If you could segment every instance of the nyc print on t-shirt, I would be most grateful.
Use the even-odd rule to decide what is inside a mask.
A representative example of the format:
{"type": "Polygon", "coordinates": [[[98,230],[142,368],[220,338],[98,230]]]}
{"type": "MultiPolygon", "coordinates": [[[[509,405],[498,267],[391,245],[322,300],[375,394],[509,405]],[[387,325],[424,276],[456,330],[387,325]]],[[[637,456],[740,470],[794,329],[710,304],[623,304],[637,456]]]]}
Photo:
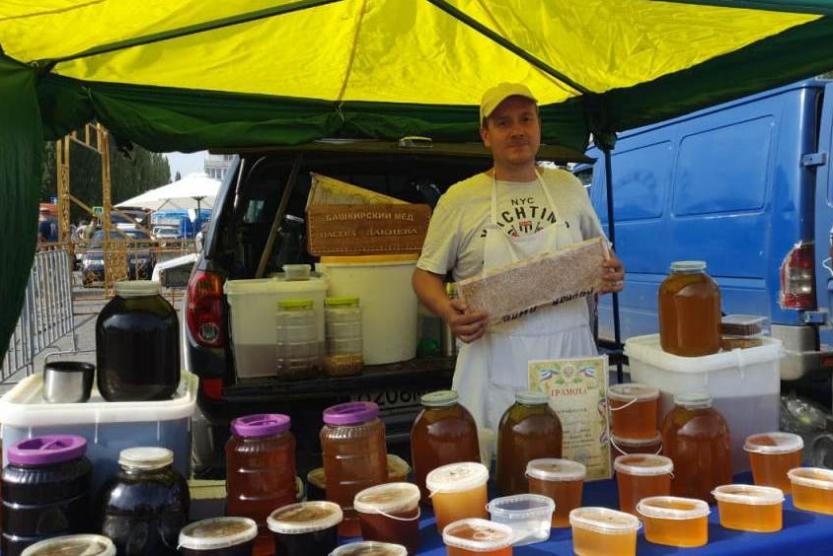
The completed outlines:
{"type": "MultiPolygon", "coordinates": [[[[522,196],[514,196],[508,199],[508,204],[504,201],[497,211],[497,225],[508,235],[515,238],[536,233],[557,221],[556,215],[546,202],[541,203],[536,196],[524,195],[522,196]]],[[[488,231],[484,228],[481,232],[481,237],[485,237],[488,231]]]]}

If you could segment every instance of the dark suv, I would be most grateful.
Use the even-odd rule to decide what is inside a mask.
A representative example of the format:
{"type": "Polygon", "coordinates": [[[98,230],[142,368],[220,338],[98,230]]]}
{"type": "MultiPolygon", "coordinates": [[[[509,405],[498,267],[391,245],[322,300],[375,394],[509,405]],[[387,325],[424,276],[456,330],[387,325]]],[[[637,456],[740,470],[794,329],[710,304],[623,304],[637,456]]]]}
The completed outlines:
{"type": "MultiPolygon", "coordinates": [[[[284,213],[277,217],[280,233],[273,244],[263,276],[279,271],[283,263],[314,262],[306,250],[304,218],[312,171],[408,201],[433,205],[449,185],[490,167],[490,155],[480,144],[433,144],[422,141],[391,142],[331,140],[296,147],[238,152],[221,188],[201,254],[190,277],[185,308],[184,343],[186,351],[186,367],[200,377],[199,405],[210,426],[210,447],[196,454],[197,473],[202,476],[218,475],[223,466],[222,447],[228,437],[229,421],[238,416],[262,412],[279,412],[291,415],[298,448],[298,467],[301,472],[320,465],[319,434],[322,410],[335,403],[360,399],[376,401],[380,405],[387,432],[389,452],[408,457],[410,427],[419,409],[419,396],[424,392],[449,387],[454,365],[453,358],[431,355],[400,363],[367,367],[360,376],[282,382],[276,378],[237,379],[229,332],[229,308],[222,291],[225,280],[254,278],[287,186],[291,188],[284,213]]],[[[558,148],[543,147],[544,160],[563,160],[566,154],[558,148]]]]}

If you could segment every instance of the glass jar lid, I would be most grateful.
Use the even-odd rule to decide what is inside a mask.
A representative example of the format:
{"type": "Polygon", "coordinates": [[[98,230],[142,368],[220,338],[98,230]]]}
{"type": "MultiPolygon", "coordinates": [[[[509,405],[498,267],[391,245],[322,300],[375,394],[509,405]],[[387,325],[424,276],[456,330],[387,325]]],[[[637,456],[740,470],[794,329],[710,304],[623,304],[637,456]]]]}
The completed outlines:
{"type": "Polygon", "coordinates": [[[379,409],[378,405],[372,402],[361,402],[357,401],[334,405],[324,410],[323,415],[324,424],[337,426],[348,425],[356,425],[368,422],[378,417],[379,413],[379,409]]]}
{"type": "Polygon", "coordinates": [[[8,462],[14,465],[29,466],[45,466],[74,460],[86,455],[87,440],[81,436],[71,435],[45,435],[19,441],[8,448],[7,453],[8,462]]]}
{"type": "Polygon", "coordinates": [[[289,416],[282,414],[256,414],[238,418],[233,420],[231,425],[232,431],[236,436],[244,438],[254,438],[278,435],[290,430],[291,420],[289,416]]]}
{"type": "Polygon", "coordinates": [[[114,286],[116,295],[125,298],[152,296],[158,295],[160,291],[160,287],[159,283],[149,280],[132,280],[128,281],[122,281],[116,282],[114,286]]]}
{"type": "Polygon", "coordinates": [[[679,394],[675,394],[673,397],[674,404],[687,409],[704,409],[712,407],[712,396],[706,392],[684,392],[679,394]]]}
{"type": "Polygon", "coordinates": [[[330,307],[342,307],[359,306],[359,297],[355,296],[337,296],[335,297],[329,297],[325,298],[325,306],[330,307]]]}
{"type": "Polygon", "coordinates": [[[185,526],[181,531],[179,537],[179,547],[195,550],[216,550],[243,544],[252,540],[257,536],[258,531],[256,522],[250,518],[234,516],[228,516],[201,520],[185,526]]]}
{"type": "Polygon", "coordinates": [[[126,468],[141,470],[154,470],[163,468],[172,465],[174,460],[174,455],[172,451],[166,448],[158,447],[135,447],[122,450],[119,454],[119,465],[126,468]]]}
{"type": "Polygon", "coordinates": [[[522,391],[516,392],[515,397],[515,402],[525,405],[547,405],[549,402],[549,396],[543,392],[526,390],[522,391]]]}
{"type": "Polygon", "coordinates": [[[421,405],[428,407],[448,407],[457,404],[459,399],[458,393],[452,390],[441,390],[428,393],[422,396],[420,400],[421,405]]]}
{"type": "Polygon", "coordinates": [[[681,261],[676,261],[672,262],[670,267],[672,272],[680,272],[685,273],[702,272],[706,270],[707,266],[705,261],[697,260],[685,260],[681,261]]]}
{"type": "Polygon", "coordinates": [[[288,311],[299,310],[308,310],[312,309],[314,305],[311,299],[292,298],[290,299],[285,299],[278,302],[278,309],[288,311]]]}

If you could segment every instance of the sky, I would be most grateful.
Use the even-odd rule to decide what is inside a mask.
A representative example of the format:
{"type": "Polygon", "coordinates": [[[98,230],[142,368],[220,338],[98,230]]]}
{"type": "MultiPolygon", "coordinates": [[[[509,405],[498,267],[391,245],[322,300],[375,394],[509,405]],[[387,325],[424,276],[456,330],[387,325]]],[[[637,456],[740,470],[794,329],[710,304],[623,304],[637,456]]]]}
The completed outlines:
{"type": "Polygon", "coordinates": [[[199,172],[204,172],[204,168],[203,163],[207,156],[207,151],[200,151],[193,153],[186,153],[176,152],[164,153],[168,159],[171,172],[171,179],[174,180],[178,170],[183,178],[190,173],[199,172]]]}

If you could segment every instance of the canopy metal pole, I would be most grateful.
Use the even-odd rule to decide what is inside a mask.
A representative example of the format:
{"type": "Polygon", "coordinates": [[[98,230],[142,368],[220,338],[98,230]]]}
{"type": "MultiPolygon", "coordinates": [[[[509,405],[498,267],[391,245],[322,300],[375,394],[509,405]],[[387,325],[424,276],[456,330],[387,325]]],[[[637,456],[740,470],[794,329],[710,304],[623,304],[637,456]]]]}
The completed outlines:
{"type": "MultiPolygon", "coordinates": [[[[605,181],[607,197],[608,238],[614,249],[616,244],[615,233],[613,202],[612,172],[611,149],[609,145],[602,145],[601,148],[604,155],[605,171],[605,181]]],[[[612,296],[613,309],[614,339],[617,350],[622,350],[619,305],[619,300],[618,293],[614,292],[612,296]]],[[[623,372],[622,358],[621,353],[616,362],[617,374],[617,382],[622,383],[624,379],[623,372]]]]}

